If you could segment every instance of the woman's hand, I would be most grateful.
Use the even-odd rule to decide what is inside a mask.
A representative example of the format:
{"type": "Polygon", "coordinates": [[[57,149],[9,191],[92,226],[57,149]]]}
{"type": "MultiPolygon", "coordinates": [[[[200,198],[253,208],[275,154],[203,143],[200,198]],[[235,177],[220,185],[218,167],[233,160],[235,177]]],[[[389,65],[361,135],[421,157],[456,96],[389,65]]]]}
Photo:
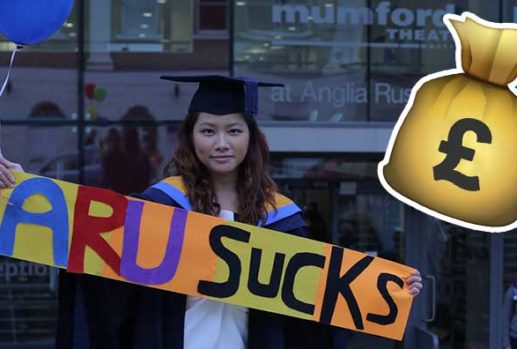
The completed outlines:
{"type": "Polygon", "coordinates": [[[15,179],[10,170],[15,170],[23,172],[23,169],[21,165],[17,163],[14,163],[5,159],[0,150],[0,189],[10,188],[15,185],[15,179]]]}
{"type": "Polygon", "coordinates": [[[420,292],[423,286],[422,281],[422,279],[419,271],[415,270],[406,280],[406,283],[408,287],[409,291],[409,293],[413,296],[417,296],[420,292]]]}

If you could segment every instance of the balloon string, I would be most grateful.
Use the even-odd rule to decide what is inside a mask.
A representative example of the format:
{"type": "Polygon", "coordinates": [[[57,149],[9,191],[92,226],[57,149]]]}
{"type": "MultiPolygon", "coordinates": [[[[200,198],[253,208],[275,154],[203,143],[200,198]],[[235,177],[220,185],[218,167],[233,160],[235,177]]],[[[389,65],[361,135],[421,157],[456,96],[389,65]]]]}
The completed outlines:
{"type": "MultiPolygon", "coordinates": [[[[6,77],[0,90],[0,98],[2,97],[5,90],[7,86],[14,61],[16,54],[19,49],[23,48],[23,46],[21,45],[16,44],[11,56],[10,62],[7,73],[6,77]]],[[[7,196],[4,192],[4,190],[0,190],[0,197],[7,202],[8,205],[15,205],[9,200],[9,196],[7,196]]],[[[0,150],[0,156],[2,156],[1,153],[1,147],[0,150]]]]}
{"type": "Polygon", "coordinates": [[[15,56],[18,50],[22,48],[24,46],[18,45],[16,45],[12,53],[9,66],[8,69],[7,75],[5,79],[1,89],[0,90],[0,97],[4,95],[3,94],[7,86],[12,68],[14,62],[15,56]]]}
{"type": "MultiPolygon", "coordinates": [[[[1,99],[6,88],[7,87],[10,75],[13,65],[15,57],[16,54],[19,49],[23,48],[23,46],[15,43],[15,47],[12,53],[6,77],[0,90],[0,99],[1,99]]],[[[0,120],[0,130],[1,128],[1,118],[0,120]]],[[[1,151],[0,149],[0,156],[2,156],[1,151]]],[[[1,146],[1,141],[0,143],[1,146]]],[[[1,136],[0,139],[1,140],[1,136]]]]}

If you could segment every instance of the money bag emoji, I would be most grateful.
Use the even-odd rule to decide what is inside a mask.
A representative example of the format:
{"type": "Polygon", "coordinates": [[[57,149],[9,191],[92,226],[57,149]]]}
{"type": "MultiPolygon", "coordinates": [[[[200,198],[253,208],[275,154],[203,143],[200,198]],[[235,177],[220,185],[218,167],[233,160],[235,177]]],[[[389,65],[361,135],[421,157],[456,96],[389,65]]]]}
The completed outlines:
{"type": "Polygon", "coordinates": [[[402,201],[428,214],[468,228],[493,232],[502,232],[515,228],[517,224],[517,162],[513,158],[517,153],[517,103],[516,90],[511,84],[517,77],[517,25],[508,23],[498,24],[485,21],[467,11],[461,15],[446,14],[444,20],[456,43],[456,69],[431,74],[418,82],[413,89],[409,100],[393,131],[384,160],[378,165],[378,174],[381,182],[388,191],[402,201]]]}

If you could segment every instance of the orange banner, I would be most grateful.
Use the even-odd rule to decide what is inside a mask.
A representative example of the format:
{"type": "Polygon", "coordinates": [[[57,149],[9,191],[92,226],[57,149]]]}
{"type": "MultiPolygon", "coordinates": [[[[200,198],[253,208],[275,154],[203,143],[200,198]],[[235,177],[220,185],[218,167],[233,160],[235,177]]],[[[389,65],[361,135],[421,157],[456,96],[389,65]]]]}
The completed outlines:
{"type": "Polygon", "coordinates": [[[402,339],[413,300],[404,281],[414,270],[406,266],[351,250],[291,235],[154,203],[120,195],[108,190],[79,185],[23,173],[15,173],[18,184],[12,189],[3,189],[0,204],[0,254],[7,256],[64,268],[71,272],[84,273],[215,300],[311,320],[394,339],[402,339]]]}

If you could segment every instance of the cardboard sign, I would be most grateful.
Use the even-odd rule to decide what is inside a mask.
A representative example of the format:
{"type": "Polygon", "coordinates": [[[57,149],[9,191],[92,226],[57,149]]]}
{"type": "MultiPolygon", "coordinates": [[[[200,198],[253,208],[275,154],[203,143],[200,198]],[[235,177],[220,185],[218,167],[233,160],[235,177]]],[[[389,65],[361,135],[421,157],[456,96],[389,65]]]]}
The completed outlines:
{"type": "Polygon", "coordinates": [[[315,321],[400,340],[403,336],[412,301],[404,281],[412,272],[412,268],[351,250],[291,235],[124,196],[108,190],[79,185],[23,173],[15,173],[18,185],[0,192],[0,254],[7,256],[54,266],[76,273],[85,273],[199,297],[204,297],[233,304],[315,321]]]}

